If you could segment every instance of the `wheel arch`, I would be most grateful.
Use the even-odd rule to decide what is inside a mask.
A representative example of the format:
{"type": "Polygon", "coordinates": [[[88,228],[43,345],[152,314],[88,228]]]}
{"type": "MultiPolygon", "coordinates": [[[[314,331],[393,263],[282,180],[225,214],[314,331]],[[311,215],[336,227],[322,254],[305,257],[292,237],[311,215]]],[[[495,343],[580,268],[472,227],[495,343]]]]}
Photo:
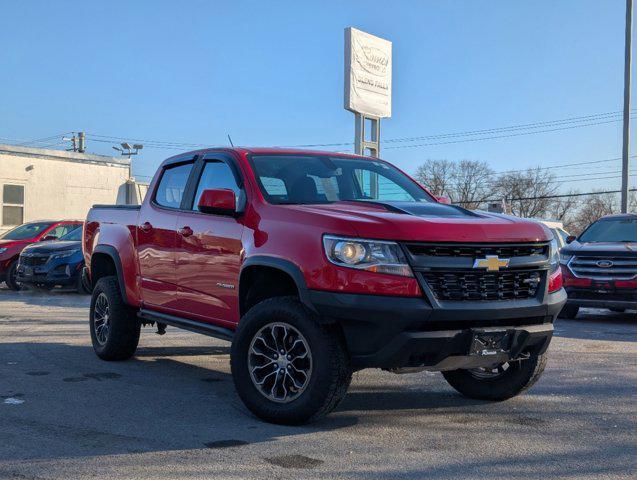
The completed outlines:
{"type": "Polygon", "coordinates": [[[122,263],[118,252],[113,246],[107,245],[99,245],[95,247],[91,259],[90,277],[93,289],[100,278],[112,275],[116,276],[118,280],[118,285],[123,299],[125,303],[129,304],[124,277],[122,263]]]}
{"type": "Polygon", "coordinates": [[[316,313],[315,309],[309,298],[309,291],[300,268],[291,261],[277,257],[265,256],[255,256],[247,259],[242,266],[239,281],[239,313],[241,317],[255,304],[264,299],[292,294],[297,295],[303,305],[316,313]],[[263,292],[259,291],[255,294],[255,287],[264,288],[263,292]]]}

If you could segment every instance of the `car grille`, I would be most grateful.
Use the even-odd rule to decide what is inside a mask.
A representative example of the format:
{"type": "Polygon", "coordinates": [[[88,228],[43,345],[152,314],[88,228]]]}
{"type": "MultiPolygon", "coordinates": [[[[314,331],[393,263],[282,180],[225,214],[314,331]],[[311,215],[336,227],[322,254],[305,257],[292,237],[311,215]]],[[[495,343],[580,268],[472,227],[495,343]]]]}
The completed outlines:
{"type": "Polygon", "coordinates": [[[496,243],[492,244],[480,243],[405,243],[403,246],[411,264],[424,290],[429,292],[435,299],[443,301],[483,301],[528,299],[536,296],[549,266],[549,243],[496,243]],[[508,260],[509,264],[498,271],[491,271],[474,267],[475,260],[484,259],[489,256],[496,256],[500,259],[508,260]]]}
{"type": "Polygon", "coordinates": [[[600,279],[629,280],[637,277],[637,258],[623,257],[580,257],[574,256],[569,263],[569,267],[575,276],[586,278],[600,279]]]}
{"type": "Polygon", "coordinates": [[[24,266],[41,266],[47,263],[49,257],[48,255],[44,256],[24,256],[24,255],[20,257],[20,264],[24,266]]]}
{"type": "Polygon", "coordinates": [[[541,272],[534,270],[519,271],[485,272],[467,271],[463,272],[441,271],[423,272],[422,275],[436,298],[440,300],[500,300],[527,299],[535,296],[541,280],[541,272]]]}
{"type": "Polygon", "coordinates": [[[548,244],[493,244],[489,245],[477,244],[405,244],[412,255],[417,256],[452,257],[468,257],[479,258],[488,255],[495,255],[505,258],[539,255],[548,256],[548,244]]]}

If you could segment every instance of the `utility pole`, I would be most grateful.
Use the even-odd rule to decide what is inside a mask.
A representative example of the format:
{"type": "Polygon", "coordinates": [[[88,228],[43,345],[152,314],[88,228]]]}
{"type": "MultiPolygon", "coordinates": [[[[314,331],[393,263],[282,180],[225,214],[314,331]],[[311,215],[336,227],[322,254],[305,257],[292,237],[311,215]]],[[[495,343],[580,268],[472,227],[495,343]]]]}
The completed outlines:
{"type": "Polygon", "coordinates": [[[622,166],[621,207],[621,213],[627,213],[628,209],[629,178],[630,124],[631,76],[632,46],[633,1],[633,0],[626,0],[625,42],[625,60],[624,83],[623,133],[622,166]]]}

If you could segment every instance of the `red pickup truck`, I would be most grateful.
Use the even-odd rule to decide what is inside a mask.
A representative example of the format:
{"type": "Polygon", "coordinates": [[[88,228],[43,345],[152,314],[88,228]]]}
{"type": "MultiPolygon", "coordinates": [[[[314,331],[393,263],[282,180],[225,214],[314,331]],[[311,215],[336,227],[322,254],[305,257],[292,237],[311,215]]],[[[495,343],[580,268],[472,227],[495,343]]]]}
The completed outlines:
{"type": "Polygon", "coordinates": [[[169,325],[232,341],[231,368],[236,388],[245,405],[260,418],[274,423],[301,424],[328,413],[344,398],[354,370],[376,366],[397,373],[425,370],[441,371],[452,387],[470,398],[501,400],[515,396],[533,384],[544,368],[554,320],[566,301],[556,245],[547,229],[538,223],[505,216],[472,211],[439,202],[409,176],[380,159],[334,153],[262,148],[222,148],[191,152],[168,159],[159,167],[142,206],[94,206],[89,212],[83,235],[84,256],[94,288],[90,311],[90,330],[95,353],[106,361],[130,358],[137,348],[141,325],[156,325],[159,334],[169,325]]]}

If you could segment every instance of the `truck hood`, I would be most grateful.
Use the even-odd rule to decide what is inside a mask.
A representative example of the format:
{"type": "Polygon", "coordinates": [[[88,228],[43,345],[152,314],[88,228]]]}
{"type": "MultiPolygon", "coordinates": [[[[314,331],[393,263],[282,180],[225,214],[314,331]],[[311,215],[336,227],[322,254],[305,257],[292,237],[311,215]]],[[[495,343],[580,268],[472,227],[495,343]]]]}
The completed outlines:
{"type": "MultiPolygon", "coordinates": [[[[328,204],[294,205],[293,209],[316,216],[326,216],[346,222],[361,237],[405,241],[452,242],[525,242],[547,241],[552,238],[549,232],[539,223],[514,217],[467,210],[460,207],[438,203],[344,201],[328,204]]],[[[325,232],[338,234],[342,232],[325,232]]]]}
{"type": "Polygon", "coordinates": [[[59,251],[72,250],[74,249],[81,250],[81,241],[54,241],[39,242],[26,247],[22,252],[37,253],[53,253],[59,251]]]}
{"type": "Polygon", "coordinates": [[[562,249],[562,253],[566,255],[591,256],[627,256],[637,258],[637,243],[633,242],[587,242],[581,243],[576,240],[562,249]]]}

